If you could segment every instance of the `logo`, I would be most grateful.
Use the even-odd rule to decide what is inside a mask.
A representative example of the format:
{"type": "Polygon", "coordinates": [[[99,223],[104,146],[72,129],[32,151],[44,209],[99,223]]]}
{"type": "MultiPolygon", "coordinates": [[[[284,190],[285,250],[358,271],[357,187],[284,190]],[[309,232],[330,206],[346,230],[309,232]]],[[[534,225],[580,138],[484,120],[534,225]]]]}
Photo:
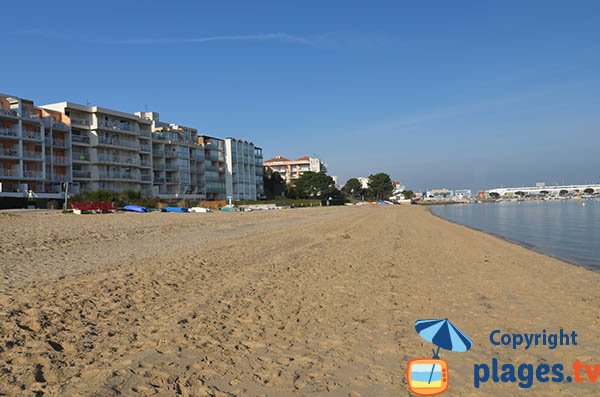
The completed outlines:
{"type": "Polygon", "coordinates": [[[449,378],[448,371],[448,365],[446,361],[439,358],[439,352],[441,348],[452,351],[459,352],[465,352],[470,349],[473,343],[471,339],[447,319],[437,319],[417,320],[415,323],[415,330],[422,338],[437,346],[437,350],[432,349],[433,356],[431,359],[423,358],[413,359],[408,362],[407,369],[407,378],[409,390],[416,395],[425,396],[440,394],[444,392],[448,389],[449,378]]]}

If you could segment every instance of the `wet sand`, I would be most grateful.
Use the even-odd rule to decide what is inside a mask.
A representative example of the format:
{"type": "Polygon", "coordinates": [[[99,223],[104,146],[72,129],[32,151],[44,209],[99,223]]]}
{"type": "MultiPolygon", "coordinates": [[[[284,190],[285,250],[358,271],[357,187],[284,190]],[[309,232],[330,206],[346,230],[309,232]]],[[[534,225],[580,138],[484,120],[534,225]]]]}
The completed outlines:
{"type": "MultiPolygon", "coordinates": [[[[600,304],[599,273],[574,266],[485,234],[433,217],[426,209],[413,206],[302,209],[254,213],[70,215],[55,213],[0,214],[0,268],[3,274],[0,299],[0,395],[51,396],[161,396],[298,395],[369,396],[406,395],[406,364],[411,358],[430,357],[432,345],[417,336],[412,325],[419,318],[449,318],[475,341],[468,353],[440,352],[450,367],[450,395],[514,395],[524,392],[515,384],[483,384],[479,391],[473,388],[473,365],[497,359],[502,363],[564,363],[566,367],[577,358],[587,363],[600,362],[600,304]],[[556,348],[538,347],[526,351],[491,345],[487,337],[492,329],[514,332],[558,331],[577,331],[579,346],[556,348]]],[[[600,389],[595,384],[535,383],[527,395],[592,395],[600,389]]]]}

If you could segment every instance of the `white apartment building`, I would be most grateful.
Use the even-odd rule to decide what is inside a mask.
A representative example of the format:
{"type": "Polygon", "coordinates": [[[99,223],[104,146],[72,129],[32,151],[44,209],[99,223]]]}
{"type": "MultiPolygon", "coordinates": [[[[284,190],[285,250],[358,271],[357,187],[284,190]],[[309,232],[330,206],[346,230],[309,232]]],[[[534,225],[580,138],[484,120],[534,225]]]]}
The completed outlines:
{"type": "Polygon", "coordinates": [[[157,112],[137,112],[137,116],[152,121],[152,154],[153,176],[153,195],[165,199],[173,199],[186,198],[200,200],[206,200],[204,171],[204,148],[198,144],[197,139],[198,132],[195,128],[161,122],[157,112]]]}
{"type": "Polygon", "coordinates": [[[151,195],[153,179],[152,170],[151,121],[126,113],[94,106],[88,106],[67,102],[43,105],[41,108],[60,112],[68,116],[71,122],[71,130],[73,170],[73,193],[85,190],[95,190],[102,189],[119,192],[130,190],[136,191],[146,195],[151,195]]]}
{"type": "Polygon", "coordinates": [[[251,142],[233,138],[225,138],[225,165],[226,195],[234,200],[256,200],[264,195],[263,180],[262,149],[257,147],[251,142]]]}
{"type": "Polygon", "coordinates": [[[327,172],[327,168],[325,163],[320,160],[322,159],[306,156],[295,160],[291,160],[280,156],[279,156],[263,162],[264,167],[270,169],[275,172],[278,172],[285,181],[289,184],[300,177],[303,173],[308,171],[317,172],[327,172]]]}
{"type": "Polygon", "coordinates": [[[71,181],[70,127],[68,118],[61,113],[42,109],[34,106],[33,101],[6,94],[0,94],[0,196],[20,198],[25,196],[33,198],[59,198],[62,190],[61,184],[71,181]]]}

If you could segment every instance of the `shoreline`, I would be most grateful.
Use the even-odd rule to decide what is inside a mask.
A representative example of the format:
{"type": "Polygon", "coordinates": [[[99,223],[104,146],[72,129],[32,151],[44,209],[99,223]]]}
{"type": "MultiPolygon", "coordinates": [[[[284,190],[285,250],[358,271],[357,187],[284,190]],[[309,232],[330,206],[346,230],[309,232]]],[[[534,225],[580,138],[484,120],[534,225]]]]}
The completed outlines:
{"type": "Polygon", "coordinates": [[[524,241],[514,240],[496,233],[491,232],[475,227],[458,222],[453,221],[436,214],[429,208],[425,207],[431,214],[431,215],[444,221],[486,234],[529,250],[548,257],[554,259],[564,262],[572,266],[579,267],[596,273],[600,273],[600,267],[596,266],[579,263],[536,249],[536,247],[524,241]]]}

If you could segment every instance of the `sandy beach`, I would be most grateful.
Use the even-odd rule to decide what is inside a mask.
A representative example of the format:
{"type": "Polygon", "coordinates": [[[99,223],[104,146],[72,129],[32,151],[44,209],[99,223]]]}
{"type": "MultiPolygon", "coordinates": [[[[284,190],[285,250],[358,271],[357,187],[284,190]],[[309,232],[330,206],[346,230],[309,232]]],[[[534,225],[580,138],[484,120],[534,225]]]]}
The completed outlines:
{"type": "MultiPolygon", "coordinates": [[[[473,348],[466,353],[440,352],[449,365],[450,395],[516,395],[525,392],[514,383],[486,383],[479,389],[473,388],[473,364],[490,362],[495,357],[502,363],[563,363],[567,368],[576,358],[587,363],[600,363],[600,273],[562,262],[486,234],[433,217],[426,208],[414,206],[379,206],[300,209],[251,213],[68,215],[55,212],[0,213],[0,268],[2,272],[0,303],[0,395],[23,396],[282,396],[286,395],[379,396],[407,395],[406,364],[412,358],[430,358],[432,345],[421,339],[414,329],[415,319],[448,317],[474,340],[473,348]],[[508,332],[554,332],[561,328],[578,333],[578,346],[513,350],[505,346],[491,346],[488,333],[496,328],[508,332]]],[[[526,391],[528,395],[598,395],[600,383],[536,383],[526,391]]]]}

